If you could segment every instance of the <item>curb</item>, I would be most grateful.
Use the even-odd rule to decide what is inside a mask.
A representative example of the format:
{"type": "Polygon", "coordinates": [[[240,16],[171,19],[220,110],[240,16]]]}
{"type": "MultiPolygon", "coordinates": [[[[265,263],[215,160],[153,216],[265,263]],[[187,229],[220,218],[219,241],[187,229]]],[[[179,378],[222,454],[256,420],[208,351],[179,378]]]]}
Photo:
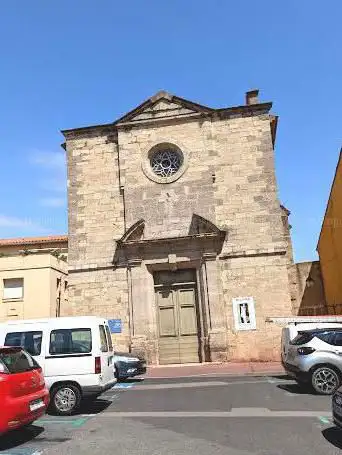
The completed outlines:
{"type": "Polygon", "coordinates": [[[240,372],[221,372],[209,373],[187,374],[183,375],[165,376],[149,376],[147,375],[143,377],[148,380],[169,379],[183,378],[204,377],[209,377],[207,376],[216,377],[228,376],[233,377],[241,377],[245,376],[256,377],[263,377],[280,375],[283,376],[288,376],[284,370],[276,370],[272,371],[268,371],[240,372]]]}

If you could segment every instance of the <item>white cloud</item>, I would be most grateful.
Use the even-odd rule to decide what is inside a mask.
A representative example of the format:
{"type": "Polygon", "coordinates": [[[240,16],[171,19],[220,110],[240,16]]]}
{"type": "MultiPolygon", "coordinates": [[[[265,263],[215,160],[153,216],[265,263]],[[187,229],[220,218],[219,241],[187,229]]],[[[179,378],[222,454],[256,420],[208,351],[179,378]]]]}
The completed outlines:
{"type": "Polygon", "coordinates": [[[53,192],[66,193],[67,185],[66,176],[59,176],[61,177],[56,176],[58,177],[53,177],[49,179],[45,179],[41,181],[40,186],[44,190],[53,192]]]}
{"type": "Polygon", "coordinates": [[[66,167],[66,160],[65,153],[61,152],[41,151],[37,150],[31,153],[30,160],[31,163],[37,165],[54,170],[55,171],[65,173],[66,167]]]}
{"type": "Polygon", "coordinates": [[[31,232],[31,231],[36,232],[43,233],[48,231],[47,229],[38,223],[28,218],[22,218],[4,215],[5,214],[0,214],[0,228],[8,228],[19,229],[24,231],[31,232]]]}
{"type": "Polygon", "coordinates": [[[66,203],[66,202],[65,198],[61,197],[46,197],[48,198],[43,198],[40,200],[40,204],[43,206],[47,207],[51,207],[55,208],[60,207],[64,207],[66,203]]]}
{"type": "Polygon", "coordinates": [[[29,157],[29,162],[34,166],[41,169],[42,178],[38,184],[44,192],[41,202],[42,205],[52,207],[60,207],[64,205],[64,200],[61,195],[55,196],[54,193],[60,193],[64,195],[66,194],[67,186],[66,163],[66,157],[64,152],[60,151],[61,152],[33,150],[29,157]]]}

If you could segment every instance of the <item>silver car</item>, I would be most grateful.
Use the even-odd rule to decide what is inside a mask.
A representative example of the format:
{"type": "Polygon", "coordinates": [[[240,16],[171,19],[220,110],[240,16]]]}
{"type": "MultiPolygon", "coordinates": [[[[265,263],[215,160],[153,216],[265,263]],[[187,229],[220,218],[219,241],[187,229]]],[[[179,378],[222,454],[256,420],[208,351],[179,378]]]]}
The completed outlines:
{"type": "Polygon", "coordinates": [[[314,329],[309,331],[301,332],[291,341],[286,357],[283,364],[287,373],[296,379],[298,383],[305,384],[311,384],[314,390],[320,394],[329,395],[335,392],[342,382],[342,329],[314,329]]]}

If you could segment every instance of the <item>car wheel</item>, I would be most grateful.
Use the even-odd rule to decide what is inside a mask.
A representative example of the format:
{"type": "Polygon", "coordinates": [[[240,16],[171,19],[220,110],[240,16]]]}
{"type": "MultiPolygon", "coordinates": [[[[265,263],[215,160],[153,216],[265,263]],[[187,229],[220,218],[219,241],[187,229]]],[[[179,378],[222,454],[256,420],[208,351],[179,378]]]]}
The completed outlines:
{"type": "Polygon", "coordinates": [[[322,366],[315,369],[312,373],[311,382],[312,386],[317,393],[323,395],[330,395],[335,392],[341,383],[341,379],[339,374],[332,368],[328,366],[322,366]]]}
{"type": "Polygon", "coordinates": [[[81,394],[80,390],[76,385],[70,384],[64,384],[55,387],[52,391],[51,396],[51,402],[50,404],[53,412],[59,415],[70,415],[79,407],[81,399],[81,394]]]}

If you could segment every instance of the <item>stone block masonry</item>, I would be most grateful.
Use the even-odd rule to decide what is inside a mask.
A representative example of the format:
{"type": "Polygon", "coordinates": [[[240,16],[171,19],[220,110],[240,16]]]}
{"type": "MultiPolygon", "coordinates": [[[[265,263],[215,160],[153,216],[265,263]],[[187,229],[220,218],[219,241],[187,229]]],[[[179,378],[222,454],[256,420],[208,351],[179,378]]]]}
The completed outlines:
{"type": "Polygon", "coordinates": [[[265,317],[291,314],[289,271],[292,260],[291,238],[284,222],[284,209],[278,200],[274,164],[274,146],[276,131],[276,117],[269,114],[271,103],[258,103],[256,91],[252,91],[245,106],[217,109],[206,107],[164,92],[159,93],[114,123],[64,131],[68,161],[69,237],[69,313],[74,314],[93,314],[123,320],[123,333],[115,337],[115,345],[142,353],[152,363],[198,361],[267,361],[279,359],[279,331],[265,327],[265,317]],[[238,297],[254,297],[256,329],[236,330],[232,302],[238,297]],[[152,164],[156,151],[168,152],[160,165],[165,175],[155,174],[152,164]],[[178,168],[171,169],[167,156],[177,156],[178,168]],[[157,282],[156,278],[162,271],[165,282],[157,282]]]}

